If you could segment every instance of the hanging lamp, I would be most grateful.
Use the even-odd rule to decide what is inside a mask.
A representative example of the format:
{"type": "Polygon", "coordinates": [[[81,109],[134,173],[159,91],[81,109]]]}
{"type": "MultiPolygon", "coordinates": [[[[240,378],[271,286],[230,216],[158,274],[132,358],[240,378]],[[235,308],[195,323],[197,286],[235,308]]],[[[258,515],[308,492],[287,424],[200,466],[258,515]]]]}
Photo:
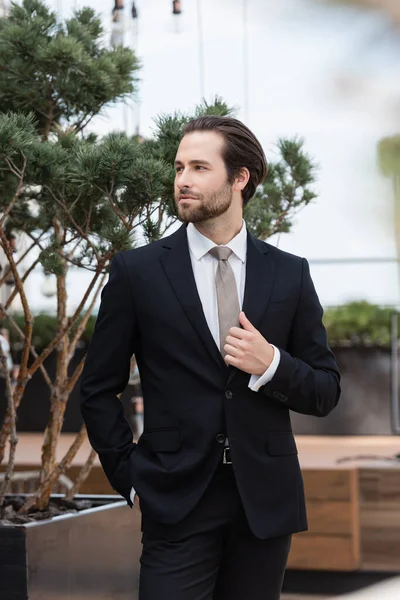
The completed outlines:
{"type": "Polygon", "coordinates": [[[173,14],[176,15],[180,15],[182,11],[181,6],[181,0],[173,0],[172,5],[173,3],[173,14]]]}

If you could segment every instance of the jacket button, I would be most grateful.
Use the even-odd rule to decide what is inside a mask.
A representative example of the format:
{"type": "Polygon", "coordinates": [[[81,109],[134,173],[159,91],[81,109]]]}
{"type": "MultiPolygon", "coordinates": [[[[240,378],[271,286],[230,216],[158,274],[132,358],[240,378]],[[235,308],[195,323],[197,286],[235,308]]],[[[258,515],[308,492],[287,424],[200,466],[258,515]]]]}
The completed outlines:
{"type": "Polygon", "coordinates": [[[229,400],[232,399],[233,395],[232,391],[231,390],[227,390],[225,393],[225,398],[229,400]]]}
{"type": "Polygon", "coordinates": [[[216,440],[218,444],[224,444],[226,438],[224,434],[220,433],[216,435],[216,440]]]}

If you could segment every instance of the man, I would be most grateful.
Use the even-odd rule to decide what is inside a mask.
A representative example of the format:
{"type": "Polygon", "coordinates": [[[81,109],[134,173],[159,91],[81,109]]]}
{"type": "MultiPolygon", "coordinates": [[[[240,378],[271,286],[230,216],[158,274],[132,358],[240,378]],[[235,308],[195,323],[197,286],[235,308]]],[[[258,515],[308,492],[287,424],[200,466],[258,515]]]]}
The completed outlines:
{"type": "Polygon", "coordinates": [[[183,225],[177,232],[159,242],[115,256],[106,285],[82,381],[82,409],[89,436],[112,486],[132,505],[132,499],[142,510],[143,545],[139,600],[279,600],[292,533],[307,529],[302,480],[288,410],[319,416],[327,415],[337,403],[340,394],[338,369],[328,345],[322,321],[322,311],[305,260],[279,250],[251,236],[242,220],[243,208],[266,176],[266,162],[260,143],[244,124],[232,119],[206,115],[187,124],[176,157],[175,199],[183,225]],[[117,396],[128,382],[130,358],[134,352],[139,366],[144,402],[144,433],[135,446],[117,396]]]}

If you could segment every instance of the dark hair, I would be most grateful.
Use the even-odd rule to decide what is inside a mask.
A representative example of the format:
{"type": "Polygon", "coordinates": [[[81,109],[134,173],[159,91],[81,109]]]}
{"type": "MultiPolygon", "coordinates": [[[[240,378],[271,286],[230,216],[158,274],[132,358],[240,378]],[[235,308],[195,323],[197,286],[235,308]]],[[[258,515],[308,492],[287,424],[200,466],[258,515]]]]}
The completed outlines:
{"type": "Polygon", "coordinates": [[[258,185],[264,181],[267,175],[268,166],[264,152],[260,143],[248,127],[238,120],[230,117],[222,117],[210,115],[205,115],[190,121],[186,124],[183,130],[183,136],[198,131],[210,131],[218,133],[223,136],[225,143],[222,155],[226,168],[229,182],[233,183],[234,178],[239,174],[241,168],[245,167],[249,170],[250,176],[248,183],[242,192],[243,205],[245,206],[254,195],[258,185]]]}

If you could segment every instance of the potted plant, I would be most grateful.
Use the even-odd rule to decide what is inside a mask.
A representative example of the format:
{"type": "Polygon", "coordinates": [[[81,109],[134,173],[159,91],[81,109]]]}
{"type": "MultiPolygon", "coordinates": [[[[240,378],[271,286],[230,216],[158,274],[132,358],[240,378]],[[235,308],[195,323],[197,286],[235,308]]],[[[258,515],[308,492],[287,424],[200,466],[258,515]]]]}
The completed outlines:
{"type": "MultiPolygon", "coordinates": [[[[133,563],[141,538],[126,534],[126,527],[139,527],[137,519],[119,498],[82,498],[76,495],[96,459],[93,450],[74,483],[61,495],[53,495],[87,436],[83,426],[62,460],[56,461],[56,448],[61,434],[67,402],[82,373],[84,357],[71,372],[71,360],[91,318],[114,255],[139,243],[160,239],[177,219],[173,199],[174,159],[182,128],[191,115],[164,115],[157,119],[154,137],[144,140],[116,132],[100,138],[86,132],[88,123],[107,106],[127,97],[136,89],[138,63],[131,50],[119,46],[108,50],[101,46],[102,29],[99,18],[89,9],[82,9],[62,24],[44,4],[36,0],[24,0],[21,6],[13,5],[8,17],[0,20],[0,245],[4,259],[0,287],[12,276],[12,284],[0,305],[0,320],[20,346],[20,365],[17,379],[13,383],[6,366],[6,355],[0,344],[0,356],[5,380],[7,407],[0,431],[0,465],[3,461],[5,472],[0,485],[0,557],[7,555],[7,561],[0,560],[0,592],[11,598],[54,598],[53,573],[58,574],[58,585],[76,594],[92,589],[97,600],[111,594],[132,594],[133,563]],[[18,441],[16,414],[28,382],[39,369],[48,386],[50,409],[43,439],[40,473],[31,495],[9,496],[8,491],[15,475],[15,452],[18,441]],[[56,329],[39,352],[34,346],[35,317],[26,285],[35,269],[41,269],[56,282],[56,329]],[[81,301],[72,315],[67,312],[67,277],[72,267],[87,271],[88,285],[81,292],[81,301]],[[53,377],[46,371],[45,360],[53,352],[57,366],[53,377]],[[27,241],[24,253],[15,254],[15,239],[27,241]],[[16,298],[22,307],[18,320],[10,308],[16,298]],[[89,508],[88,500],[100,506],[89,508]]],[[[288,232],[295,212],[313,200],[314,165],[303,151],[302,140],[278,140],[279,160],[270,166],[269,177],[245,212],[250,230],[263,239],[277,232],[288,232]]],[[[203,102],[192,115],[209,114],[229,115],[233,112],[218,98],[210,104],[203,102]]]]}

